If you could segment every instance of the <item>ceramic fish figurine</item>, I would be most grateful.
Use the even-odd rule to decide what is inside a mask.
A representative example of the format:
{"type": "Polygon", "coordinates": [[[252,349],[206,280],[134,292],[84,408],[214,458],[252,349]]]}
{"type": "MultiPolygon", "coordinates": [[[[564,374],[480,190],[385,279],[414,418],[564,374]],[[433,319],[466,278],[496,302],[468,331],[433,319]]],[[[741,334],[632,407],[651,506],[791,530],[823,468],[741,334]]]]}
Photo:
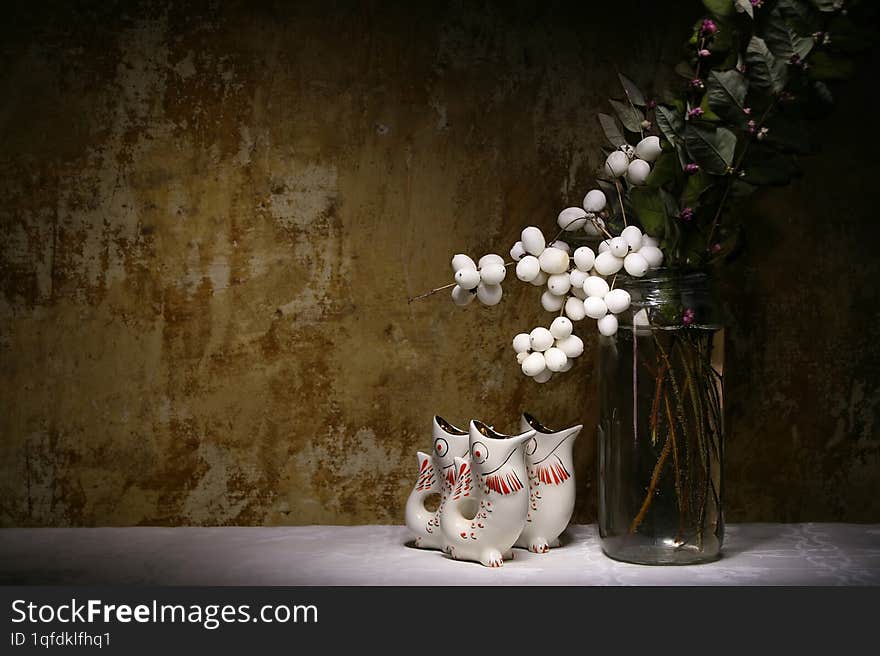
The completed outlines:
{"type": "Polygon", "coordinates": [[[448,552],[454,559],[477,561],[488,567],[501,567],[504,559],[512,557],[511,548],[523,530],[529,506],[529,501],[523,445],[535,435],[534,429],[517,436],[501,435],[482,422],[471,421],[469,427],[469,460],[455,457],[455,487],[440,518],[441,529],[449,546],[448,552]],[[469,502],[473,506],[468,513],[469,502]]]}
{"type": "Polygon", "coordinates": [[[407,501],[405,515],[407,528],[415,535],[415,546],[420,548],[445,550],[443,534],[440,530],[440,516],[454,487],[455,457],[467,457],[469,445],[469,437],[468,432],[455,427],[440,416],[435,416],[432,425],[433,446],[431,455],[418,452],[418,479],[407,501]],[[428,510],[424,504],[430,495],[439,495],[439,504],[436,510],[428,510]]]}
{"type": "Polygon", "coordinates": [[[550,548],[559,546],[558,538],[568,525],[574,508],[576,490],[573,472],[573,445],[582,428],[582,424],[558,431],[554,431],[544,426],[528,413],[523,413],[521,420],[521,431],[534,431],[534,436],[526,443],[524,448],[529,488],[529,506],[524,529],[514,545],[536,553],[546,553],[550,548]]]}

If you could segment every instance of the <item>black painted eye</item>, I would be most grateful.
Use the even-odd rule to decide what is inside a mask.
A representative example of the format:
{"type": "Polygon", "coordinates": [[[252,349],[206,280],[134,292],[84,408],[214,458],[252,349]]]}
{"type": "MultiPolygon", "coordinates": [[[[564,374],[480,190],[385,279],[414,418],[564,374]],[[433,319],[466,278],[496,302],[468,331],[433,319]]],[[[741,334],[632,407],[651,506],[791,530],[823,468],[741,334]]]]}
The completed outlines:
{"type": "Polygon", "coordinates": [[[536,452],[537,448],[537,441],[533,436],[529,441],[525,443],[525,447],[524,447],[526,455],[532,455],[536,452]]]}
{"type": "Polygon", "coordinates": [[[471,452],[472,458],[474,463],[478,464],[482,464],[487,459],[488,455],[488,450],[483,442],[475,442],[471,448],[471,452]]]}
{"type": "Polygon", "coordinates": [[[436,438],[434,445],[435,451],[439,457],[444,457],[448,452],[448,445],[447,441],[443,438],[436,438]]]}

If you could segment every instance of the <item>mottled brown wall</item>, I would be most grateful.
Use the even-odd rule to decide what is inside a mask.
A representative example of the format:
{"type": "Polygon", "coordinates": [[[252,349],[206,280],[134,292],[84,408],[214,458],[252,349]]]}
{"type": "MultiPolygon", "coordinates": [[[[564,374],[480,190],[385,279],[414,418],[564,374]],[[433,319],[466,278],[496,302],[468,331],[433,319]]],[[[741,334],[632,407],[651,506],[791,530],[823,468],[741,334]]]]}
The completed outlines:
{"type": "MultiPolygon", "coordinates": [[[[505,251],[524,224],[551,226],[560,207],[579,202],[599,161],[602,142],[593,117],[616,87],[614,64],[643,81],[672,66],[698,4],[611,2],[600,12],[596,3],[320,3],[235,3],[59,3],[7,10],[2,26],[0,73],[0,525],[398,523],[415,468],[415,449],[429,447],[429,421],[435,411],[462,425],[473,415],[510,428],[522,408],[554,424],[587,423],[576,452],[581,486],[576,520],[594,520],[593,343],[571,374],[540,387],[518,375],[509,347],[511,335],[545,320],[533,288],[510,281],[501,307],[456,309],[445,296],[407,306],[405,297],[447,281],[449,253],[505,251]]],[[[754,203],[755,248],[730,271],[736,317],[729,395],[733,430],[728,449],[729,518],[735,520],[878,520],[878,364],[876,169],[870,150],[860,149],[849,126],[823,122],[825,157],[810,163],[803,181],[754,203]]],[[[864,101],[857,83],[846,98],[864,101]]],[[[868,108],[848,110],[867,121],[868,108]]]]}

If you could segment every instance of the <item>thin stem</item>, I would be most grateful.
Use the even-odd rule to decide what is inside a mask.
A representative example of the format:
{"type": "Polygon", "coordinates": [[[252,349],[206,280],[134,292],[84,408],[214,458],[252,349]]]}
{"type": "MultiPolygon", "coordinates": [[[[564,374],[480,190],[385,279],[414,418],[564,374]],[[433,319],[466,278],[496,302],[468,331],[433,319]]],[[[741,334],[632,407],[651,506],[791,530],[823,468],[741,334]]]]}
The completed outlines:
{"type": "Polygon", "coordinates": [[[671,441],[668,435],[663,449],[655,465],[647,491],[639,512],[633,520],[629,529],[629,534],[634,534],[643,520],[650,506],[665,462],[668,457],[671,450],[671,441]]]}
{"type": "Polygon", "coordinates": [[[628,225],[627,222],[626,214],[621,191],[620,184],[619,180],[615,177],[614,182],[620,204],[623,222],[625,227],[628,225]]]}
{"type": "Polygon", "coordinates": [[[424,293],[414,297],[410,297],[408,300],[408,303],[423,299],[441,291],[451,288],[458,284],[454,282],[449,284],[436,288],[424,293]]]}

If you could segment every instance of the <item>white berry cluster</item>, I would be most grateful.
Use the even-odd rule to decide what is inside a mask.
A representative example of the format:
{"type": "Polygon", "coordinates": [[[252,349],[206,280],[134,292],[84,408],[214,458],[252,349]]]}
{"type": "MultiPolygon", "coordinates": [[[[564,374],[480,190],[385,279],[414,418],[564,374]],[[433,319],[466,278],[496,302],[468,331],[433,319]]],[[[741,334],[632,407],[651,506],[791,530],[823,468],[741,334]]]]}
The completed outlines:
{"type": "Polygon", "coordinates": [[[629,183],[636,186],[644,185],[651,170],[650,164],[654,162],[661,154],[661,146],[658,136],[649,136],[642,139],[634,148],[627,144],[612,152],[608,155],[605,165],[605,172],[613,178],[624,176],[629,183]]]}
{"type": "Polygon", "coordinates": [[[506,267],[503,258],[496,254],[489,254],[482,256],[476,264],[472,258],[464,254],[456,254],[452,259],[452,267],[456,284],[453,288],[452,295],[453,302],[457,305],[464,306],[471,302],[475,296],[485,305],[490,306],[498,304],[502,297],[502,290],[501,283],[506,276],[506,267]]]}
{"type": "Polygon", "coordinates": [[[554,373],[568,371],[574,365],[574,359],[581,355],[584,349],[583,341],[573,333],[573,323],[567,318],[559,315],[551,324],[549,328],[536,327],[529,333],[520,333],[513,338],[513,347],[516,352],[517,361],[521,366],[523,373],[533,378],[536,382],[543,383],[551,379],[554,373]]]}

